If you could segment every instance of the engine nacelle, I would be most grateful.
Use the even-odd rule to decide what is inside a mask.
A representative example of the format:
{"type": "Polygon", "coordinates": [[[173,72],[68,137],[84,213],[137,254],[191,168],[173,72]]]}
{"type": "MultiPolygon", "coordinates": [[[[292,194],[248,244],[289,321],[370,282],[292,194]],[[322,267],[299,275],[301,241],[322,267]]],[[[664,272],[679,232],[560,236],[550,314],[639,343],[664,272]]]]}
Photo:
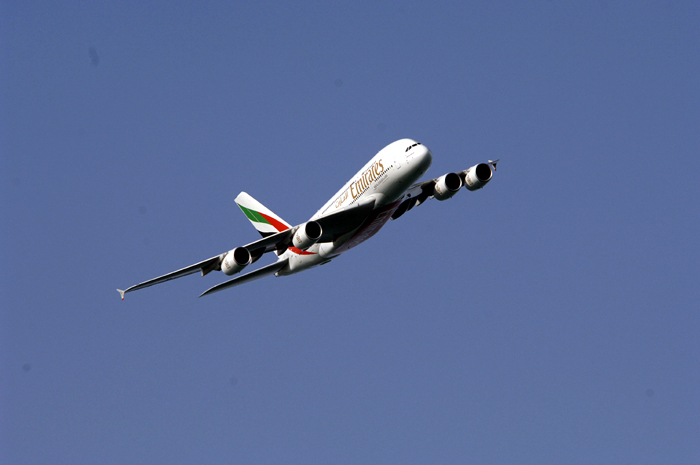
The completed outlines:
{"type": "Polygon", "coordinates": [[[299,226],[294,235],[292,242],[295,247],[301,250],[305,250],[318,241],[322,233],[322,229],[319,223],[315,221],[310,221],[299,226]]]}
{"type": "Polygon", "coordinates": [[[465,181],[465,186],[468,190],[473,191],[480,189],[489,182],[492,176],[492,171],[489,165],[485,163],[481,163],[466,170],[465,181]]]}
{"type": "Polygon", "coordinates": [[[227,252],[221,263],[221,271],[225,274],[229,276],[239,272],[249,264],[251,263],[251,256],[249,251],[243,247],[238,247],[228,252],[227,252]]]}
{"type": "Polygon", "coordinates": [[[456,193],[457,193],[462,186],[462,181],[459,175],[455,173],[449,173],[437,179],[436,184],[435,182],[433,197],[441,201],[451,198],[456,193]]]}

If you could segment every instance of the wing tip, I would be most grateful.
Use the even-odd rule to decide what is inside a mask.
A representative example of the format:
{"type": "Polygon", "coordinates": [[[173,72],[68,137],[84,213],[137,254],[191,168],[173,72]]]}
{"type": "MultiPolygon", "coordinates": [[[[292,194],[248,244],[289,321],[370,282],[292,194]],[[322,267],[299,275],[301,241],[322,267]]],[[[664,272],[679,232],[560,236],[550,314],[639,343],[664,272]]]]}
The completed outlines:
{"type": "Polygon", "coordinates": [[[126,291],[119,289],[116,290],[119,292],[119,293],[121,297],[121,300],[124,300],[124,295],[126,291]]]}

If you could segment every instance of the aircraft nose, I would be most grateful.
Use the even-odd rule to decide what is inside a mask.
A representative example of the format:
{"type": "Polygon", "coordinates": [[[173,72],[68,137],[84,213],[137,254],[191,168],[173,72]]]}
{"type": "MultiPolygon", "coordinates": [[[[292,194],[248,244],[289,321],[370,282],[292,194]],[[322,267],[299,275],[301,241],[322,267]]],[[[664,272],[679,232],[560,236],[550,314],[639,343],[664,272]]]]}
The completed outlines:
{"type": "Polygon", "coordinates": [[[426,172],[432,163],[432,154],[430,150],[425,146],[422,145],[417,147],[416,153],[415,156],[416,163],[420,168],[422,172],[426,172]]]}

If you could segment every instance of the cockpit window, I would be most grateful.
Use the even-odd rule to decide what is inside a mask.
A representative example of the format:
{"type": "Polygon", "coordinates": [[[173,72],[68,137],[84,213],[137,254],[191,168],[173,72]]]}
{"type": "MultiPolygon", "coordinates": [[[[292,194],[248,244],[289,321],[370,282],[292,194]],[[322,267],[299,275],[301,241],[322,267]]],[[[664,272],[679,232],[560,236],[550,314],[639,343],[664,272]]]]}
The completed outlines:
{"type": "Polygon", "coordinates": [[[404,151],[407,152],[412,148],[419,145],[423,145],[420,143],[414,143],[414,144],[408,147],[406,147],[408,148],[404,151]]]}

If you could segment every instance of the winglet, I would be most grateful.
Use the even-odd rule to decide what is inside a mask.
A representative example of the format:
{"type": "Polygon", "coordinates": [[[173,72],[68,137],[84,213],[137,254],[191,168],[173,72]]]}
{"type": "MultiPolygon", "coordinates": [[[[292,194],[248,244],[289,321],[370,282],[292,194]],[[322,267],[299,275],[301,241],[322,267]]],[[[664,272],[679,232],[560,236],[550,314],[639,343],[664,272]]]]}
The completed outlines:
{"type": "Polygon", "coordinates": [[[125,292],[124,290],[117,289],[117,290],[121,296],[121,299],[124,300],[124,296],[125,292]]]}
{"type": "Polygon", "coordinates": [[[496,170],[496,164],[501,160],[500,159],[493,161],[491,160],[490,159],[488,164],[492,165],[494,169],[495,172],[496,170]]]}

